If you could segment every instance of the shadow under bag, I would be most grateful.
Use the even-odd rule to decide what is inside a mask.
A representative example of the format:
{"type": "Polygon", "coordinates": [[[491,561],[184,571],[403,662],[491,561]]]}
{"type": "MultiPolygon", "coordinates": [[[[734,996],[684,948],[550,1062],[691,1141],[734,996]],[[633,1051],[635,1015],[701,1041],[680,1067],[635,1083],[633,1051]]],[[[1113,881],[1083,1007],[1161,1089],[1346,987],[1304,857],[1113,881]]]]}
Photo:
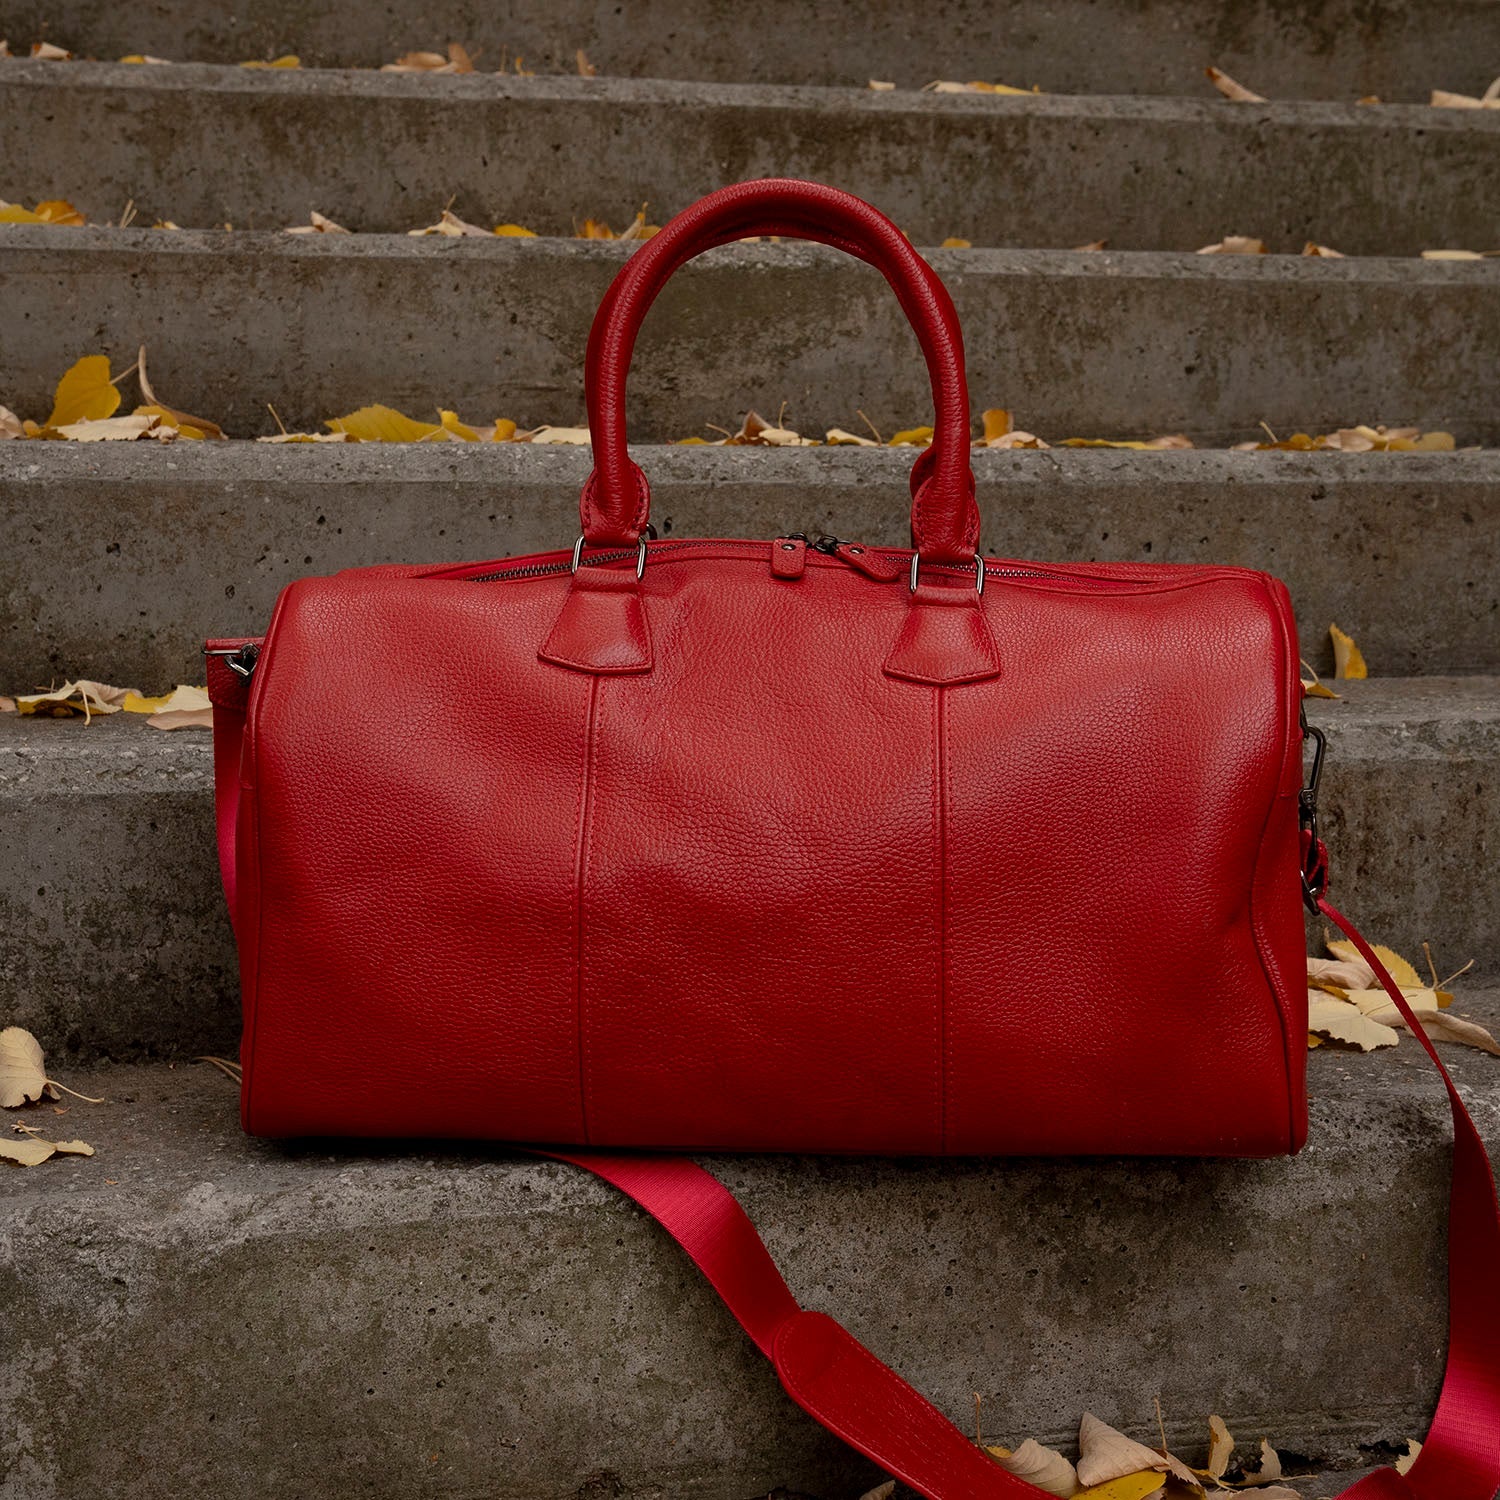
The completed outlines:
{"type": "MultiPolygon", "coordinates": [[[[259,1135],[442,1136],[515,1142],[598,1173],[652,1212],[692,1256],[809,1414],[931,1500],[1035,1497],[825,1314],[800,1309],[734,1198],[679,1151],[1267,1155],[1296,1152],[1307,1135],[1304,904],[1344,928],[1441,1071],[1419,1024],[1375,953],[1328,902],[1313,783],[1304,785],[1297,637],[1285,586],[1265,574],[1235,567],[1011,562],[980,553],[961,334],[947,290],[894,224],[858,198],[812,183],[766,179],[711,193],[634,252],[605,297],[590,336],[585,377],[594,459],[572,550],[451,567],[379,566],[294,582],[282,593],[264,639],[209,643],[221,863],[242,962],[244,1128],[259,1135]],[[623,385],[641,320],[673,270],[704,249],[756,234],[818,240],[869,261],[889,282],[916,331],[933,382],[934,435],[913,465],[910,550],[820,540],[654,540],[648,482],[626,451],[623,385]],[[387,1087],[391,1057],[401,1057],[403,1089],[387,1087]]],[[[1380,1469],[1344,1492],[1352,1500],[1492,1500],[1500,1483],[1500,1210],[1482,1141],[1444,1071],[1455,1124],[1449,1368],[1433,1429],[1408,1475],[1380,1469]]]]}

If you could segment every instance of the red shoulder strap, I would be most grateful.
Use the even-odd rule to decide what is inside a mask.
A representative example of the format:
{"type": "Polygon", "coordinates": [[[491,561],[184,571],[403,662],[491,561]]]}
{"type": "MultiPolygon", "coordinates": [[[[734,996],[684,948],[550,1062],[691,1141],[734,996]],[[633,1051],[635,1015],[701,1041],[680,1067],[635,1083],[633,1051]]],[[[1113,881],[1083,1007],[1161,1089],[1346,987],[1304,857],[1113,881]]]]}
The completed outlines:
{"type": "MultiPolygon", "coordinates": [[[[774,1367],[791,1397],[822,1425],[930,1500],[1036,1500],[1037,1489],[1007,1473],[925,1399],[828,1316],[800,1308],[743,1209],[718,1181],[687,1158],[563,1152],[539,1152],[589,1169],[634,1199],[663,1226],[690,1256],[774,1367]]],[[[1404,1477],[1391,1468],[1378,1469],[1343,1492],[1339,1500],[1494,1500],[1500,1485],[1500,1208],[1484,1144],[1453,1082],[1390,974],[1351,922],[1321,897],[1318,908],[1348,934],[1438,1069],[1448,1093],[1455,1134],[1449,1224],[1450,1343],[1444,1383],[1430,1432],[1413,1467],[1404,1477]]]]}
{"type": "MultiPolygon", "coordinates": [[[[792,1399],[825,1427],[930,1500],[1036,1500],[1037,1489],[1002,1470],[919,1394],[827,1316],[800,1308],[751,1223],[732,1195],[705,1171],[686,1158],[538,1151],[588,1169],[632,1197],[670,1233],[694,1261],[774,1367],[792,1399]]],[[[1347,1489],[1338,1500],[1494,1500],[1500,1487],[1500,1206],[1485,1146],[1447,1071],[1387,970],[1349,920],[1319,895],[1316,906],[1350,937],[1439,1071],[1450,1100],[1455,1135],[1449,1221],[1449,1351],[1443,1387],[1429,1436],[1408,1475],[1382,1467],[1347,1489]]],[[[221,865],[231,913],[235,905],[234,841],[245,683],[231,679],[220,658],[210,658],[209,678],[215,701],[215,759],[221,865]]]]}

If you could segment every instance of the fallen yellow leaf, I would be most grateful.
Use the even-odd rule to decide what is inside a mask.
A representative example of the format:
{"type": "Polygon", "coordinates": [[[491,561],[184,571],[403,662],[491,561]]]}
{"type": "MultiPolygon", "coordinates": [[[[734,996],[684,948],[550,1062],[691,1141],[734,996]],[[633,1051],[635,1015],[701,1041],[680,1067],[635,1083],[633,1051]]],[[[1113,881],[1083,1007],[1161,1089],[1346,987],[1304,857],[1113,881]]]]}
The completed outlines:
{"type": "Polygon", "coordinates": [[[1368,678],[1367,664],[1354,640],[1336,625],[1331,624],[1329,630],[1335,661],[1335,679],[1357,680],[1368,678]]]}
{"type": "Polygon", "coordinates": [[[387,406],[377,404],[360,408],[346,416],[328,420],[325,424],[333,433],[341,433],[359,441],[396,442],[416,442],[429,440],[444,431],[441,425],[416,421],[387,406]]]}
{"type": "Polygon", "coordinates": [[[1074,1500],[1140,1500],[1162,1493],[1166,1483],[1166,1474],[1155,1471],[1142,1471],[1076,1491],[1074,1500]]]}
{"type": "Polygon", "coordinates": [[[103,355],[87,355],[75,362],[62,376],[55,390],[53,409],[44,426],[56,428],[87,420],[97,421],[110,417],[122,403],[120,393],[111,381],[108,358],[103,355]]]}
{"type": "Polygon", "coordinates": [[[206,709],[211,706],[206,689],[201,686],[178,685],[171,693],[150,697],[143,696],[134,690],[128,690],[119,706],[124,712],[150,715],[168,711],[188,711],[206,709]]]}
{"type": "MultiPolygon", "coordinates": [[[[1080,1458],[1077,1465],[1078,1478],[1082,1485],[1098,1487],[1133,1477],[1138,1479],[1144,1471],[1151,1471],[1158,1486],[1163,1482],[1163,1473],[1168,1466],[1166,1459],[1086,1411],[1080,1423],[1079,1436],[1080,1458]]],[[[1150,1493],[1150,1489],[1130,1491],[1129,1499],[1150,1493]]],[[[1122,1491],[1120,1500],[1128,1500],[1122,1491]]]]}
{"type": "Polygon", "coordinates": [[[29,1136],[20,1140],[0,1139],[0,1158],[8,1159],[22,1166],[34,1166],[46,1161],[56,1154],[95,1155],[94,1148],[86,1142],[77,1139],[64,1142],[53,1142],[37,1136],[29,1136]]]}
{"type": "Polygon", "coordinates": [[[1356,1005],[1311,988],[1308,997],[1308,1030],[1328,1040],[1338,1041],[1368,1051],[1396,1045],[1400,1037],[1394,1029],[1365,1015],[1356,1005]]]}
{"type": "Polygon", "coordinates": [[[295,69],[300,68],[300,59],[297,55],[287,54],[270,61],[252,60],[241,63],[240,66],[247,69],[295,69]]]}
{"type": "Polygon", "coordinates": [[[933,436],[933,428],[929,424],[896,432],[889,441],[889,446],[929,446],[933,436]]]}
{"type": "Polygon", "coordinates": [[[98,1103],[104,1101],[85,1096],[47,1077],[44,1068],[44,1054],[39,1042],[29,1031],[16,1025],[0,1030],[0,1108],[17,1108],[45,1097],[56,1100],[59,1089],[87,1102],[98,1103]]]}
{"type": "Polygon", "coordinates": [[[988,1450],[1003,1469],[1037,1488],[1044,1493],[1068,1500],[1077,1493],[1078,1485],[1076,1472],[1073,1465],[1057,1451],[1043,1446],[1032,1439],[1028,1439],[1013,1451],[992,1446],[988,1450]]]}

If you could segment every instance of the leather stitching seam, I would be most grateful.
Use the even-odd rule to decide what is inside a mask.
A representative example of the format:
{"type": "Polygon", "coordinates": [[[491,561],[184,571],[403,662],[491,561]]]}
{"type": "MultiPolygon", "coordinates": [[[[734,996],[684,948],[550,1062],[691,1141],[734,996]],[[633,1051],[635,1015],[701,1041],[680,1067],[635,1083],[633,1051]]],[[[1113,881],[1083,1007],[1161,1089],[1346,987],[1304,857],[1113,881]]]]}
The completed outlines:
{"type": "Polygon", "coordinates": [[[591,675],[583,748],[578,804],[575,822],[575,879],[574,883],[575,979],[574,996],[578,1062],[578,1095],[581,1133],[584,1143],[590,1143],[590,1105],[592,1101],[592,1083],[588,1063],[584,968],[585,897],[591,849],[591,829],[593,762],[597,733],[597,714],[600,677],[591,675]]]}

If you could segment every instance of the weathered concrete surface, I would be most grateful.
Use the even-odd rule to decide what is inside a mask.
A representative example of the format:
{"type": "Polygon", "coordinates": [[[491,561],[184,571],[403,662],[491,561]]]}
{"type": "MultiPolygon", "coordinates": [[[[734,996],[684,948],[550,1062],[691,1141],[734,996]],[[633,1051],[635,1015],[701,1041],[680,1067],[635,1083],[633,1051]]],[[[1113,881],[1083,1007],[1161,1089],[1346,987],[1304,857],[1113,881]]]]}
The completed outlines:
{"type": "MultiPolygon", "coordinates": [[[[576,494],[591,464],[587,449],[497,444],[294,446],[0,443],[0,691],[21,691],[78,674],[152,688],[201,676],[199,645],[207,634],[258,634],[281,587],[296,576],[392,561],[451,561],[555,549],[576,534],[576,494]]],[[[1377,674],[1500,672],[1500,452],[1443,455],[978,450],[973,455],[988,551],[1017,558],[1220,562],[1266,569],[1288,580],[1302,623],[1304,654],[1322,671],[1332,671],[1325,626],[1332,620],[1354,634],[1377,674]]],[[[906,544],[910,450],[659,448],[637,452],[652,481],[657,525],[664,535],[770,536],[793,530],[824,531],[877,544],[906,544]]]]}
{"type": "MultiPolygon", "coordinates": [[[[292,426],[307,426],[374,400],[429,414],[444,404],[477,421],[501,413],[526,425],[575,421],[582,412],[581,357],[597,303],[630,247],[611,243],[502,239],[423,240],[382,236],[325,237],[10,226],[0,243],[8,315],[0,324],[1,401],[22,414],[46,416],[57,377],[78,354],[104,350],[122,364],[147,343],[153,384],[162,398],[216,419],[238,437],[274,429],[267,402],[292,426]]],[[[1044,438],[1129,436],[1179,430],[1224,441],[1273,429],[1321,431],[1356,421],[1445,425],[1464,443],[1500,440],[1500,418],[1491,395],[1500,378],[1500,265],[1484,262],[973,250],[930,252],[963,317],[975,406],[1004,405],[1044,438]]],[[[857,424],[861,408],[885,432],[922,421],[931,408],[925,371],[899,305],[877,273],[820,246],[759,244],[715,250],[672,278],[638,344],[632,381],[632,435],[638,442],[687,436],[755,405],[810,433],[857,424]]]]}
{"type": "Polygon", "coordinates": [[[576,0],[494,6],[486,0],[438,0],[421,8],[349,0],[260,0],[255,5],[166,0],[116,11],[82,0],[10,0],[4,21],[12,46],[46,38],[86,55],[108,58],[142,51],[172,59],[232,62],[295,51],[308,66],[380,65],[407,51],[462,40],[485,69],[508,67],[519,54],[529,68],[573,74],[579,47],[605,75],[864,86],[871,76],[916,86],[937,78],[979,78],[1066,92],[1175,94],[1207,88],[1202,68],[1212,61],[1266,94],[1280,97],[1424,99],[1434,86],[1479,94],[1489,82],[1500,37],[1500,12],[1492,0],[1415,5],[1406,0],[1261,0],[1229,6],[1201,0],[967,0],[861,6],[856,20],[839,0],[764,8],[749,25],[744,9],[728,0],[657,0],[612,7],[576,0]]]}
{"type": "Polygon", "coordinates": [[[273,229],[304,222],[314,208],[356,231],[403,231],[434,221],[446,202],[478,223],[519,222],[541,233],[569,235],[590,214],[620,226],[644,202],[657,223],[723,183],[773,174],[827,180],[878,203],[920,245],[959,235],[983,246],[1067,248],[1106,237],[1115,250],[1194,250],[1231,232],[1257,235],[1277,251],[1298,253],[1309,238],[1357,255],[1412,255],[1431,247],[1492,248],[1500,183],[1500,117],[1491,112],[1325,103],[1232,104],[1222,99],[1007,97],[575,78],[433,77],[361,73],[19,62],[0,66],[0,156],[12,163],[6,193],[27,202],[65,195],[94,220],[113,221],[132,200],[144,224],[165,218],[186,226],[273,229]]]}
{"type": "MultiPolygon", "coordinates": [[[[184,1056],[231,1047],[238,1032],[237,973],[215,865],[209,735],[201,730],[163,734],[122,715],[93,723],[0,719],[0,1014],[29,1027],[65,1057],[184,1056]]],[[[1311,716],[1328,731],[1331,745],[1323,800],[1337,896],[1372,935],[1415,957],[1424,938],[1449,970],[1474,957],[1477,983],[1493,984],[1500,969],[1500,885],[1483,875],[1500,859],[1500,685],[1492,678],[1379,679],[1342,685],[1343,700],[1310,705],[1311,716]]]]}
{"type": "MultiPolygon", "coordinates": [[[[0,1297],[8,1332],[0,1358],[0,1497],[23,1500],[94,1494],[145,1500],[207,1491],[228,1500],[289,1495],[561,1497],[596,1494],[741,1500],[778,1483],[816,1495],[852,1497],[874,1477],[783,1398],[768,1368],[674,1246],[634,1208],[578,1171],[484,1147],[258,1143],[239,1135],[234,1086],[207,1067],[153,1065],[64,1075],[108,1105],[71,1105],[66,1124],[99,1154],[0,1173],[0,1297]]],[[[1013,1442],[1030,1433],[1067,1445],[1083,1408],[1147,1436],[1159,1393],[1172,1440],[1199,1458],[1210,1410],[1251,1443],[1269,1434],[1287,1454],[1350,1459],[1423,1430],[1438,1386],[1445,1330],[1442,1257],[1448,1115],[1428,1064],[1408,1042],[1389,1055],[1314,1055],[1312,1142],[1301,1158],[1263,1163],[919,1161],[717,1158],[712,1168],[740,1194],[804,1302],[833,1312],[967,1428],[980,1392],[986,1437],[1013,1442]]],[[[1500,1063],[1448,1049],[1490,1144],[1500,1148],[1500,1063]]]]}

